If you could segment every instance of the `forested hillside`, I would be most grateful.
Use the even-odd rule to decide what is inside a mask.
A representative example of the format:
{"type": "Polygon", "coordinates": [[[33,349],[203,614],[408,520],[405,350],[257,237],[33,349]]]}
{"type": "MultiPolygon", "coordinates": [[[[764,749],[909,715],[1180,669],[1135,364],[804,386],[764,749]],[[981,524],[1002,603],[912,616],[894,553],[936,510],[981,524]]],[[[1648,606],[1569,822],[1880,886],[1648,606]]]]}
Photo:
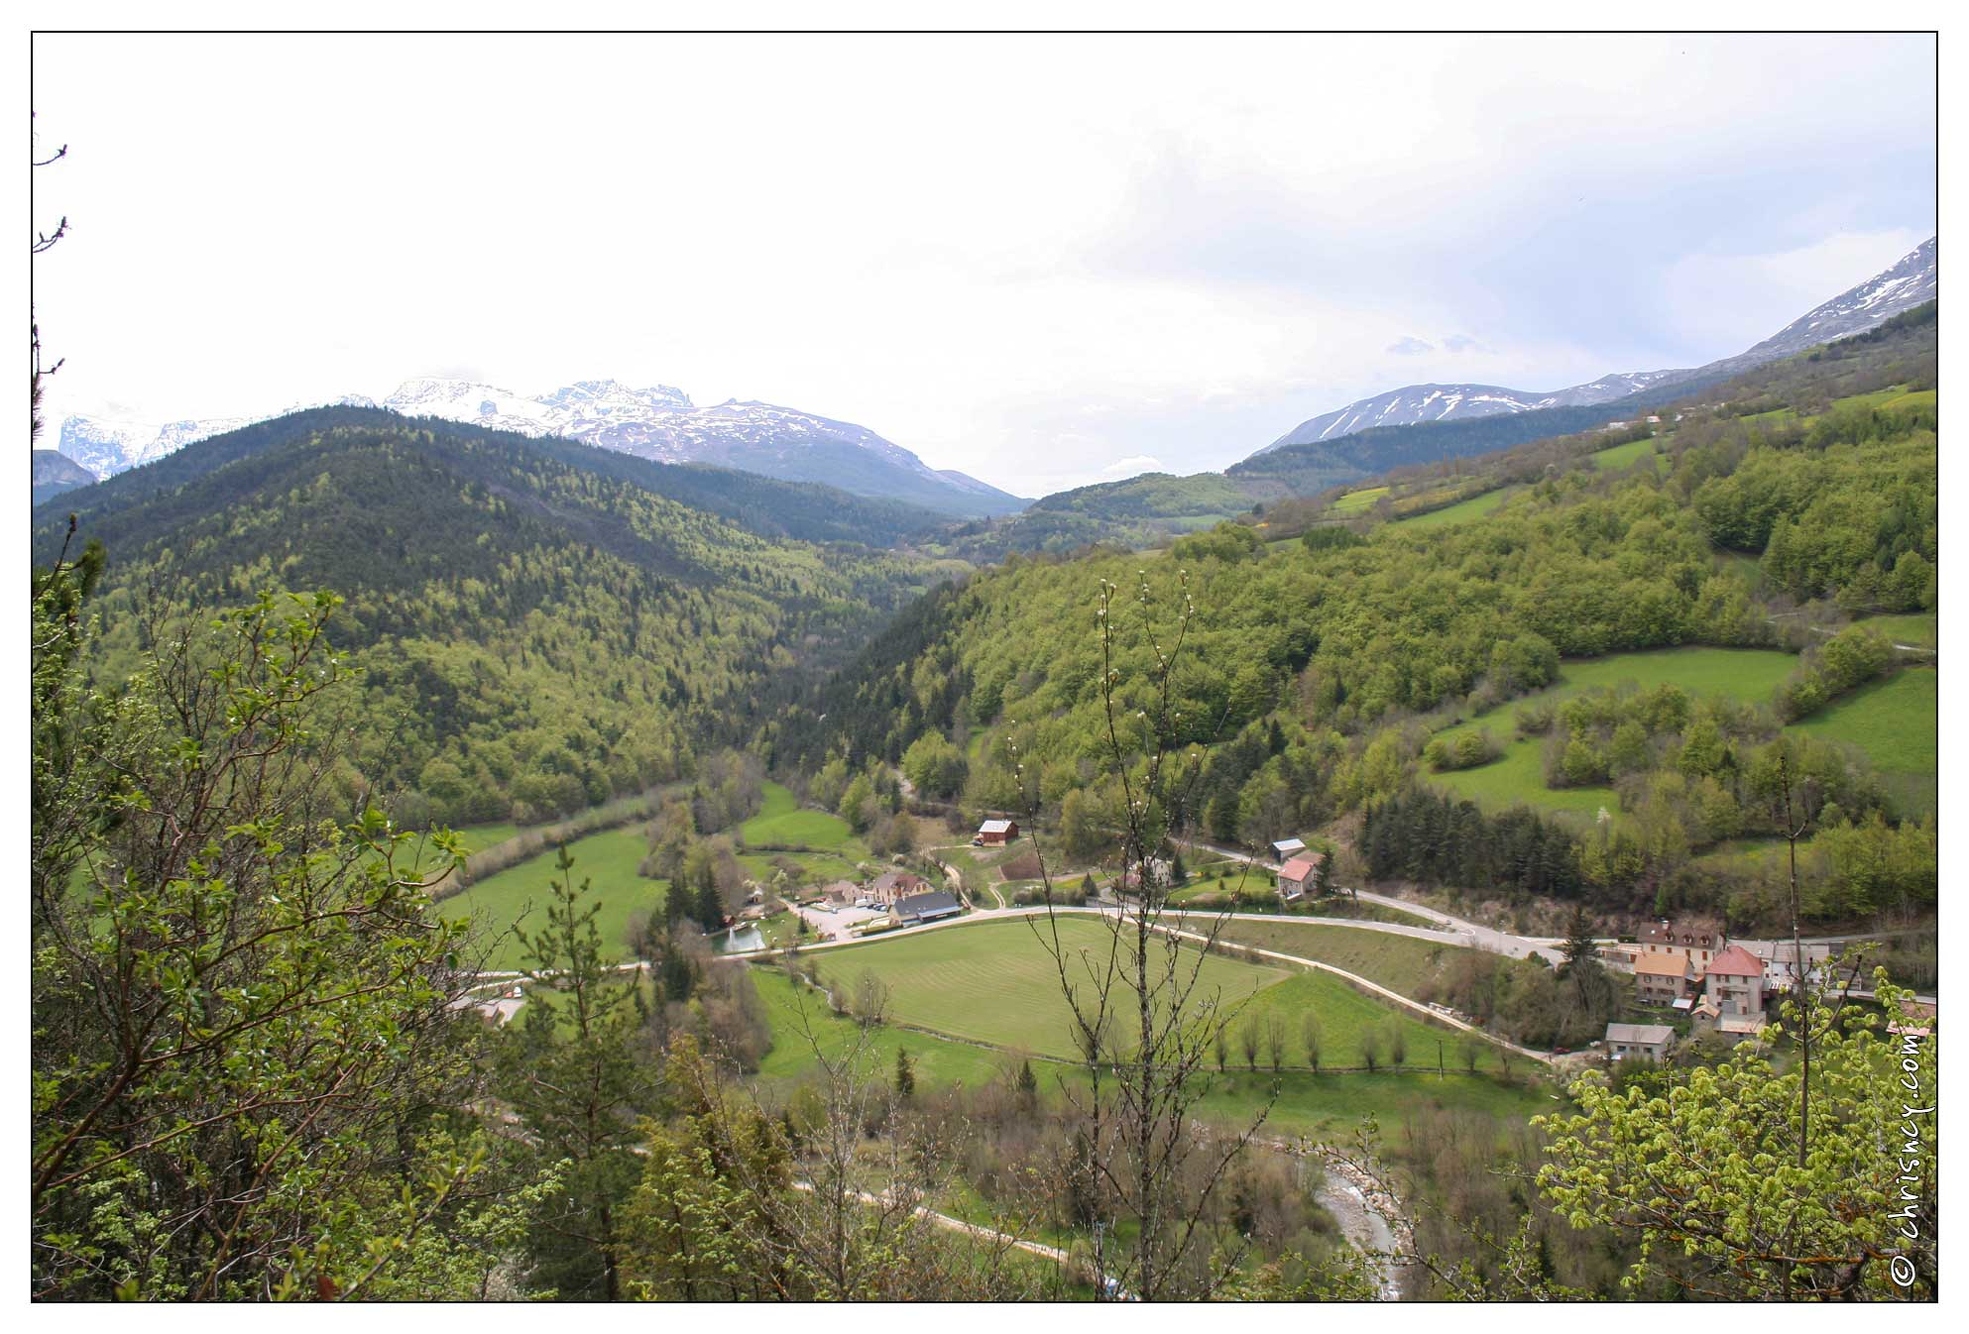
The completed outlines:
{"type": "MultiPolygon", "coordinates": [[[[302,414],[194,445],[171,458],[71,496],[83,539],[101,539],[110,555],[99,606],[104,632],[99,669],[114,674],[177,619],[250,600],[260,588],[333,589],[347,600],[327,632],[362,672],[349,783],[414,794],[403,812],[456,822],[544,818],[689,773],[699,744],[743,726],[729,705],[752,697],[762,680],[826,666],[946,571],[932,563],[851,546],[775,541],[664,496],[646,482],[675,476],[700,489],[725,485],[711,470],[665,468],[576,446],[349,409],[302,414]]],[[[719,492],[726,508],[745,509],[803,489],[746,478],[747,490],[719,492]]],[[[828,532],[825,488],[811,488],[810,522],[784,508],[781,527],[828,532]]],[[[36,531],[36,558],[46,561],[61,542],[62,525],[44,516],[36,531]]]]}
{"type": "MultiPolygon", "coordinates": [[[[779,763],[815,768],[829,755],[897,757],[927,733],[970,748],[964,801],[981,809],[1038,809],[1069,824],[1112,822],[1117,792],[1099,762],[1105,725],[1095,604],[1103,580],[1150,599],[1123,620],[1115,669],[1124,685],[1151,677],[1153,626],[1166,648],[1186,599],[1195,607],[1175,681],[1188,742],[1204,748],[1190,816],[1200,832],[1252,846],[1389,804],[1383,835],[1432,811],[1409,799],[1437,774],[1495,762],[1500,738],[1429,746],[1434,732],[1559,681],[1568,662],[1681,645],[1797,650],[1784,618],[1802,602],[1819,622],[1868,613],[1932,611],[1936,602],[1937,478],[1933,306],[1878,333],[1745,376],[1655,440],[1656,468],[1608,468],[1586,453],[1552,457],[1493,512],[1444,526],[1376,523],[1363,535],[1331,527],[1275,542],[1248,524],[1230,523],[1179,540],[1166,552],[1014,560],[912,611],[844,674],[770,732],[779,763]]],[[[1506,852],[1520,835],[1478,827],[1491,816],[1448,808],[1418,845],[1483,849],[1433,866],[1412,858],[1373,871],[1523,892],[1587,893],[1605,908],[1645,911],[1716,890],[1688,872],[1690,853],[1732,837],[1768,836],[1784,824],[1769,795],[1780,740],[1792,774],[1809,776],[1808,816],[1816,830],[1851,825],[1856,857],[1932,845],[1886,797],[1867,752],[1783,727],[1894,668],[1884,637],[1856,629],[1806,653],[1782,688],[1736,704],[1676,687],[1644,698],[1610,689],[1601,703],[1520,717],[1520,735],[1548,740],[1550,786],[1600,786],[1617,820],[1556,825],[1567,846],[1563,873],[1506,852]]],[[[1882,900],[1933,898],[1932,871],[1882,881],[1882,900]]],[[[1884,904],[1835,895],[1819,902],[1824,915],[1863,913],[1884,904]]]]}

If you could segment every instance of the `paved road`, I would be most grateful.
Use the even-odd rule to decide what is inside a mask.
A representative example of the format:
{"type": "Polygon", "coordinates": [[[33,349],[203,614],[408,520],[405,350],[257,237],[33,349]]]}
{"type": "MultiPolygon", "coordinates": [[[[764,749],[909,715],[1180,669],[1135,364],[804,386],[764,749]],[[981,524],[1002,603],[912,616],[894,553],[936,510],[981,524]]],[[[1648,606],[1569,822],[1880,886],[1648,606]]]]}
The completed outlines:
{"type": "MultiPolygon", "coordinates": [[[[1556,964],[1564,958],[1557,947],[1561,942],[1553,938],[1528,938],[1490,928],[1405,899],[1342,887],[1336,891],[1346,893],[1361,901],[1399,910],[1436,923],[1438,930],[1430,931],[1389,923],[1348,922],[1344,919],[1316,919],[1359,926],[1388,928],[1397,933],[1438,940],[1448,935],[1460,937],[1452,942],[1518,958],[1528,957],[1535,953],[1556,964]]],[[[1239,849],[1193,841],[1189,846],[1242,862],[1270,873],[1273,869],[1261,858],[1239,849]]]]}

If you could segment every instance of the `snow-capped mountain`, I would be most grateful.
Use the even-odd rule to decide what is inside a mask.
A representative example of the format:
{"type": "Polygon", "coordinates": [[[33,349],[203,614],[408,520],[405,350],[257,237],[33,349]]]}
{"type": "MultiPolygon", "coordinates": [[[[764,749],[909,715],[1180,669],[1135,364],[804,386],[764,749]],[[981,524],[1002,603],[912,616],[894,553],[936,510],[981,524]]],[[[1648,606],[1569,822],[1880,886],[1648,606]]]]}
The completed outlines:
{"type": "Polygon", "coordinates": [[[1591,406],[1616,400],[1645,389],[1663,387],[1698,378],[1718,379],[1872,327],[1897,314],[1936,297],[1937,243],[1932,237],[1890,269],[1819,306],[1746,352],[1698,368],[1615,374],[1549,394],[1476,384],[1405,386],[1304,421],[1251,457],[1288,445],[1328,441],[1376,427],[1460,420],[1557,407],[1591,406]]]}
{"type": "Polygon", "coordinates": [[[167,455],[189,443],[247,425],[262,418],[233,417],[183,420],[167,423],[115,420],[85,415],[73,415],[63,420],[58,445],[59,452],[100,477],[106,477],[167,455]]]}
{"type": "MultiPolygon", "coordinates": [[[[355,395],[338,402],[381,407],[409,416],[431,416],[534,437],[557,436],[666,463],[701,463],[760,473],[786,480],[820,482],[857,494],[888,497],[963,516],[1004,514],[1023,508],[1024,501],[959,472],[933,470],[912,453],[864,427],[766,403],[734,400],[700,408],[682,390],[668,386],[632,388],[612,380],[582,381],[533,397],[466,379],[423,378],[407,381],[380,403],[355,395]]],[[[243,418],[155,424],[72,417],[63,423],[60,451],[105,477],[149,461],[188,443],[265,418],[243,418]]]]}
{"type": "Polygon", "coordinates": [[[1487,385],[1467,384],[1434,384],[1406,386],[1305,421],[1259,453],[1285,445],[1325,441],[1380,426],[1408,425],[1422,422],[1462,420],[1554,407],[1589,406],[1618,399],[1686,372],[1661,372],[1613,374],[1592,382],[1545,394],[1487,385]]]}

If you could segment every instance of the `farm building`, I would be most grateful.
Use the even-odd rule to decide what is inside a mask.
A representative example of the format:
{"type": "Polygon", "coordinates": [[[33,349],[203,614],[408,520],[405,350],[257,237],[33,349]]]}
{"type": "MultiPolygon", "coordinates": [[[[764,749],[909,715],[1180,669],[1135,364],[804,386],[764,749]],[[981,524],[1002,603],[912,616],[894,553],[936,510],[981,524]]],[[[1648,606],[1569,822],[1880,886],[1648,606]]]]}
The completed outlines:
{"type": "Polygon", "coordinates": [[[889,906],[906,897],[923,893],[931,889],[930,883],[921,877],[905,871],[890,871],[884,873],[871,882],[863,893],[864,897],[874,899],[878,905],[889,906]]]}
{"type": "Polygon", "coordinates": [[[1317,888],[1320,870],[1325,860],[1324,854],[1308,853],[1294,858],[1283,865],[1278,874],[1278,888],[1281,898],[1287,902],[1295,901],[1317,888]]]}
{"type": "Polygon", "coordinates": [[[1608,1053],[1613,1060],[1643,1058],[1659,1061],[1664,1059],[1674,1039],[1674,1029],[1667,1025],[1644,1025],[1624,1023],[1609,1023],[1606,1030],[1605,1042],[1608,1053]]]}
{"type": "Polygon", "coordinates": [[[1283,863],[1305,852],[1306,844],[1300,838],[1289,838],[1275,842],[1270,845],[1274,860],[1283,863]]]}
{"type": "Polygon", "coordinates": [[[987,846],[1004,845],[1016,840],[1019,834],[1017,822],[1007,819],[989,819],[982,822],[973,841],[977,845],[987,846]]]}
{"type": "Polygon", "coordinates": [[[934,891],[915,894],[897,900],[891,910],[891,917],[903,926],[955,916],[963,911],[961,904],[948,893],[934,891]]]}

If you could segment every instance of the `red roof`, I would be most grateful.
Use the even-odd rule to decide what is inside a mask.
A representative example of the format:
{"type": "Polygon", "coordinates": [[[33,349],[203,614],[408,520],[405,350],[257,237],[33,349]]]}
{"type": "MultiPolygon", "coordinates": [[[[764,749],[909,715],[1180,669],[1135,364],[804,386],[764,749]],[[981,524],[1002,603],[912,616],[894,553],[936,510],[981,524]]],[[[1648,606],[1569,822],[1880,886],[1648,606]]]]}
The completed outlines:
{"type": "Polygon", "coordinates": [[[1732,976],[1761,977],[1764,971],[1764,963],[1740,945],[1733,944],[1716,956],[1708,965],[1708,973],[1732,976]]]}
{"type": "Polygon", "coordinates": [[[1280,869],[1279,876],[1280,880],[1289,880],[1302,882],[1314,874],[1323,859],[1322,854],[1310,853],[1287,861],[1280,869]]]}

